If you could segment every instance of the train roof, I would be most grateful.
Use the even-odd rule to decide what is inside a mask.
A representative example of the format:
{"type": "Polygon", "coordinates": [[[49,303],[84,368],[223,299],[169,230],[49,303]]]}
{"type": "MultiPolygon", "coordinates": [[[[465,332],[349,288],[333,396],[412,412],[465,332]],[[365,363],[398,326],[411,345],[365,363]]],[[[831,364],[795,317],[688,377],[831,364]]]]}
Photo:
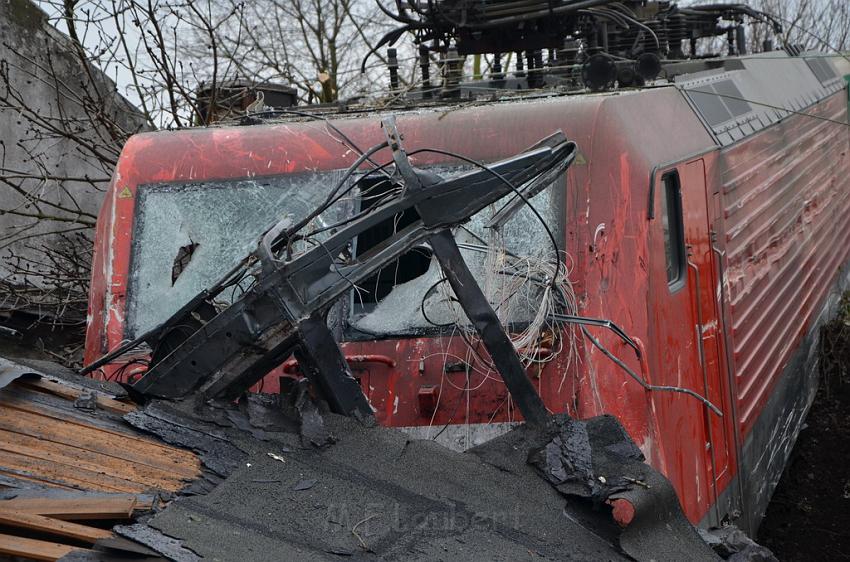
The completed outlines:
{"type": "Polygon", "coordinates": [[[151,133],[155,135],[185,134],[189,130],[195,139],[205,134],[216,135],[222,129],[269,125],[327,119],[344,121],[369,118],[388,113],[410,117],[432,113],[442,114],[484,107],[498,108],[508,105],[578,102],[594,105],[612,99],[649,92],[662,88],[676,88],[680,91],[718,146],[730,145],[771,125],[796,112],[801,112],[846,87],[845,77],[850,75],[850,58],[840,54],[829,54],[811,51],[792,56],[782,50],[758,54],[666,63],[664,67],[665,78],[640,87],[595,92],[558,87],[530,90],[495,89],[475,86],[474,82],[461,84],[461,98],[426,100],[395,97],[383,100],[344,102],[270,110],[204,127],[175,131],[151,133]]]}
{"type": "Polygon", "coordinates": [[[793,113],[801,111],[847,87],[844,78],[850,71],[850,63],[842,56],[832,56],[814,52],[792,57],[780,51],[755,55],[722,59],[712,68],[679,75],[674,78],[674,84],[683,91],[697,113],[720,145],[726,146],[757,132],[793,113]]]}

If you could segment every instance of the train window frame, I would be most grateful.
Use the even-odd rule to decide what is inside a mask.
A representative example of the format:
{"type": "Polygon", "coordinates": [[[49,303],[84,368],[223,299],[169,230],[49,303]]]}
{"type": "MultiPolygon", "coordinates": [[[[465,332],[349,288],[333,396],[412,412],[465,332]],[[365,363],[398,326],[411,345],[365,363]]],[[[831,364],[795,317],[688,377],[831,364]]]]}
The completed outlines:
{"type": "Polygon", "coordinates": [[[675,168],[664,173],[661,178],[660,201],[662,240],[664,247],[667,283],[670,293],[676,293],[685,286],[686,280],[687,264],[682,198],[681,181],[678,169],[675,168]]]}

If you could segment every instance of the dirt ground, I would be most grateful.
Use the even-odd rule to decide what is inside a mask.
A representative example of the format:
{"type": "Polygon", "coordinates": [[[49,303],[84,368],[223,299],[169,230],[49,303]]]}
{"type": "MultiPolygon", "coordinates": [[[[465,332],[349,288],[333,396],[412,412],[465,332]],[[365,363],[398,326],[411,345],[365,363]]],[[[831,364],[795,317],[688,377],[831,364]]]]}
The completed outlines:
{"type": "Polygon", "coordinates": [[[758,535],[758,542],[771,549],[781,562],[812,561],[850,561],[850,295],[845,295],[839,316],[824,328],[822,335],[821,366],[822,379],[819,391],[807,420],[807,426],[801,433],[789,464],[779,484],[758,535]]]}

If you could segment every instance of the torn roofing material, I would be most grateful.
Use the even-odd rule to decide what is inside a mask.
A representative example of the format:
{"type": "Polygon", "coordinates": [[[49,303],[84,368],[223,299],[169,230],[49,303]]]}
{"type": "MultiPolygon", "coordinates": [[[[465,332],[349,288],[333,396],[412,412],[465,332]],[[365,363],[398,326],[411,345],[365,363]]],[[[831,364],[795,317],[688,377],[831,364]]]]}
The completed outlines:
{"type": "Polygon", "coordinates": [[[263,442],[246,435],[237,445],[246,453],[239,467],[208,495],[180,498],[150,520],[147,525],[181,541],[184,547],[204,558],[228,560],[267,560],[270,551],[279,559],[326,560],[343,556],[361,560],[511,560],[533,558],[556,560],[626,560],[615,544],[616,528],[604,515],[572,506],[522,462],[508,470],[489,465],[473,455],[456,453],[429,441],[410,441],[399,431],[381,428],[366,428],[351,419],[330,415],[324,421],[337,442],[320,450],[302,448],[296,433],[282,433],[263,442]]]}
{"type": "MultiPolygon", "coordinates": [[[[549,432],[526,426],[468,453],[456,453],[430,441],[411,440],[396,429],[364,426],[354,419],[325,413],[322,426],[331,437],[320,448],[303,439],[309,420],[302,418],[300,430],[272,400],[254,396],[248,406],[218,405],[199,409],[197,403],[152,402],[129,417],[133,424],[175,442],[193,443],[204,459],[212,452],[204,449],[228,443],[232,472],[209,494],[178,498],[147,522],[148,527],[179,541],[183,551],[205,558],[229,560],[266,560],[270,551],[281,559],[326,560],[343,556],[358,560],[512,560],[529,558],[545,560],[717,560],[678,509],[652,511],[677,497],[667,481],[641,460],[640,454],[613,418],[602,418],[578,429],[588,447],[570,452],[563,460],[578,465],[584,456],[588,482],[597,493],[597,503],[583,498],[592,494],[565,492],[541,479],[527,454],[551,438],[549,432]],[[630,479],[652,483],[637,503],[635,534],[625,532],[616,524],[597,475],[610,475],[611,493],[632,490],[630,479]],[[614,475],[617,462],[632,459],[614,475]],[[654,541],[657,549],[646,547],[654,541]]],[[[157,550],[158,540],[150,540],[144,544],[157,550]]]]}
{"type": "Polygon", "coordinates": [[[271,551],[278,559],[327,560],[343,556],[358,560],[569,560],[715,560],[677,509],[654,509],[675,496],[666,481],[649,467],[613,417],[581,422],[559,417],[558,431],[524,426],[469,453],[456,453],[430,441],[412,441],[398,430],[366,426],[354,419],[318,411],[304,392],[287,396],[252,395],[236,403],[151,401],[142,408],[91,391],[92,381],[22,377],[0,391],[0,402],[17,413],[47,417],[32,422],[46,454],[37,458],[15,449],[15,436],[33,430],[25,426],[0,426],[0,455],[14,454],[40,461],[27,472],[4,476],[3,484],[14,488],[0,493],[0,512],[14,528],[43,534],[30,542],[0,535],[0,551],[49,560],[267,560],[271,551]],[[627,482],[631,476],[654,490],[628,498],[636,507],[634,519],[624,533],[616,522],[606,498],[637,490],[627,482]],[[105,530],[98,519],[126,520],[157,503],[153,516],[105,530]],[[172,491],[164,508],[151,494],[117,493],[119,482],[128,490],[172,491]],[[200,477],[199,457],[215,475],[205,474],[207,486],[186,488],[187,481],[200,477]],[[170,482],[157,469],[161,460],[173,468],[170,482]],[[554,464],[530,452],[548,450],[554,464]]]}
{"type": "Polygon", "coordinates": [[[717,556],[706,544],[684,515],[674,488],[663,475],[644,462],[644,456],[614,416],[604,415],[586,420],[574,420],[566,416],[555,416],[553,431],[541,431],[525,426],[519,426],[507,434],[471,450],[484,461],[503,469],[526,461],[537,469],[539,474],[567,499],[586,498],[597,508],[604,504],[614,507],[610,515],[624,529],[618,534],[617,543],[625,553],[637,560],[688,560],[692,562],[716,560],[717,556]]]}

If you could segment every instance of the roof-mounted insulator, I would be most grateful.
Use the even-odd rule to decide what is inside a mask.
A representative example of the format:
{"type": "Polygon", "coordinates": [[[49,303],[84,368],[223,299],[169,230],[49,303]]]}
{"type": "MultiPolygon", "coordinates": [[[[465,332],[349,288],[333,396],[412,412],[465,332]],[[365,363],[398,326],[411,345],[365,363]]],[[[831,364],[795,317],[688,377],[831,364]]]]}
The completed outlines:
{"type": "Polygon", "coordinates": [[[443,97],[448,98],[459,97],[460,93],[459,85],[462,78],[463,66],[463,58],[459,56],[458,51],[454,48],[448,48],[445,54],[443,69],[444,78],[443,91],[443,97]]]}
{"type": "Polygon", "coordinates": [[[424,98],[430,98],[432,93],[432,87],[430,79],[430,60],[428,47],[424,45],[419,45],[419,62],[422,81],[423,92],[424,98]]]}
{"type": "Polygon", "coordinates": [[[387,48],[387,63],[390,76],[390,87],[392,92],[397,92],[399,89],[399,78],[398,73],[399,65],[397,55],[397,49],[393,48],[387,48]]]}
{"type": "Polygon", "coordinates": [[[495,80],[500,80],[504,79],[502,64],[501,53],[495,53],[493,58],[492,77],[495,80]]]}

